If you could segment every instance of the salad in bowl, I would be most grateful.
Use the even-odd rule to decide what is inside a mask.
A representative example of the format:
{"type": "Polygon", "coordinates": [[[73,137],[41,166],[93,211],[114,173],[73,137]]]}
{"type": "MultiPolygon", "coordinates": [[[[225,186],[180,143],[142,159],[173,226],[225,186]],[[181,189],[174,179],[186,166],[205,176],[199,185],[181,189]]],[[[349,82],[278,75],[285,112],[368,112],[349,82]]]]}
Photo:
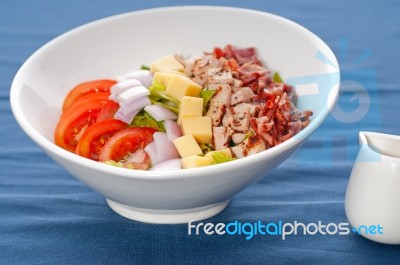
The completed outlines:
{"type": "Polygon", "coordinates": [[[186,58],[179,55],[166,55],[151,63],[150,67],[144,66],[140,69],[118,77],[114,80],[104,79],[88,81],[79,84],[68,93],[62,107],[63,111],[55,131],[54,138],[57,145],[80,156],[115,166],[139,170],[169,170],[199,167],[222,163],[249,156],[274,147],[296,135],[309,124],[312,111],[297,109],[295,105],[296,96],[292,87],[284,82],[277,72],[273,73],[264,67],[254,48],[241,48],[227,45],[222,49],[216,46],[212,52],[206,52],[201,56],[193,55],[186,58]]]}

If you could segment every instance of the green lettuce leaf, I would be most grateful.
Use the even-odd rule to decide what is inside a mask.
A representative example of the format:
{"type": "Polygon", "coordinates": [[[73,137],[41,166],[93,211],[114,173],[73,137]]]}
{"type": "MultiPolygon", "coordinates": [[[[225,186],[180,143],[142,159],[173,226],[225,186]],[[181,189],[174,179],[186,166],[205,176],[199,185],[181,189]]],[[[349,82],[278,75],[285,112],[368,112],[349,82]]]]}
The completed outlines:
{"type": "Polygon", "coordinates": [[[157,131],[165,132],[164,122],[163,121],[157,122],[150,114],[143,110],[136,115],[131,124],[132,127],[149,127],[159,130],[157,131]]]}
{"type": "Polygon", "coordinates": [[[214,161],[213,164],[216,164],[228,162],[234,160],[234,158],[230,157],[222,152],[220,151],[215,151],[217,152],[213,152],[212,155],[214,161]]]}
{"type": "Polygon", "coordinates": [[[155,105],[161,105],[166,108],[177,114],[178,114],[179,108],[179,106],[177,104],[169,102],[170,101],[154,101],[151,99],[150,98],[151,103],[155,105]]]}
{"type": "Polygon", "coordinates": [[[163,106],[169,109],[175,113],[177,114],[178,113],[179,105],[179,101],[176,99],[166,94],[164,85],[158,82],[154,82],[150,88],[149,86],[149,91],[150,93],[149,98],[152,104],[158,104],[163,106]]]}
{"type": "Polygon", "coordinates": [[[274,82],[279,83],[284,83],[284,82],[279,73],[277,72],[275,72],[272,79],[273,79],[274,82]]]}
{"type": "Polygon", "coordinates": [[[249,131],[246,133],[244,138],[243,138],[242,142],[246,140],[250,137],[254,136],[256,134],[254,132],[250,130],[251,131],[249,131]]]}
{"type": "Polygon", "coordinates": [[[199,143],[201,144],[199,145],[203,153],[203,155],[201,156],[203,156],[209,152],[214,151],[213,146],[210,144],[199,143]]]}
{"type": "Polygon", "coordinates": [[[213,90],[202,90],[200,93],[200,97],[203,98],[204,102],[203,100],[203,113],[206,113],[207,110],[206,109],[208,103],[212,97],[215,93],[217,91],[213,90]]]}
{"type": "Polygon", "coordinates": [[[125,167],[123,163],[117,162],[113,160],[109,160],[102,163],[107,164],[109,165],[118,167],[123,168],[134,169],[134,167],[130,164],[129,164],[125,167]]]}

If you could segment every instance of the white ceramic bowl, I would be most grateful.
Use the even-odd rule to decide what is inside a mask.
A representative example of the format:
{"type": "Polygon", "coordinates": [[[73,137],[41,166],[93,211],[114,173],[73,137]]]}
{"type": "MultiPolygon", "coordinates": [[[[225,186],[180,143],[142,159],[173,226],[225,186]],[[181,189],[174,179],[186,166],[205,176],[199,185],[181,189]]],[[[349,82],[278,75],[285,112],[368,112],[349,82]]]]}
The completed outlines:
{"type": "Polygon", "coordinates": [[[53,159],[78,179],[105,197],[110,207],[122,216],[139,221],[155,223],[180,223],[207,218],[220,212],[227,206],[231,197],[259,179],[282,163],[325,119],[335,102],[339,91],[339,76],[336,58],[327,45],[311,32],[291,21],[271,14],[252,10],[222,7],[205,7],[172,7],[146,10],[119,15],[93,22],[63,34],[42,47],[29,58],[16,75],[12,85],[10,98],[13,112],[22,129],[53,159]],[[286,80],[295,84],[300,96],[297,104],[299,108],[312,110],[314,114],[310,125],[295,137],[274,148],[252,156],[227,163],[201,168],[162,172],[137,171],[114,167],[89,160],[59,148],[53,142],[53,133],[59,117],[63,100],[69,90],[76,84],[83,81],[100,78],[111,78],[138,68],[166,54],[180,53],[184,55],[197,54],[228,43],[241,47],[254,46],[268,67],[279,71],[286,80]]]}

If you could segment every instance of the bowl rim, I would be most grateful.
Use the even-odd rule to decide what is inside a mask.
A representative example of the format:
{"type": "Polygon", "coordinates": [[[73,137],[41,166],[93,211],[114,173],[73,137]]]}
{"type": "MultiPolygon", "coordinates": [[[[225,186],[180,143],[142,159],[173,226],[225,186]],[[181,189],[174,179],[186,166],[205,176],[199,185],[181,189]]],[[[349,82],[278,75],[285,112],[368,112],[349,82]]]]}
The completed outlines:
{"type": "Polygon", "coordinates": [[[74,28],[54,38],[42,46],[37,50],[25,61],[16,74],[11,85],[10,98],[11,110],[17,122],[26,134],[45,151],[47,151],[59,157],[84,167],[121,177],[148,180],[159,180],[176,179],[181,177],[190,178],[202,175],[224,173],[245,166],[250,166],[291,149],[309,137],[323,122],[331,111],[337,100],[339,94],[340,80],[340,69],[336,57],[327,44],[316,35],[304,27],[293,21],[277,15],[262,11],[252,9],[222,6],[192,5],[186,6],[171,6],[145,9],[118,14],[99,19],[74,28]],[[126,17],[163,12],[178,11],[176,10],[209,11],[218,11],[242,13],[268,17],[280,21],[293,27],[305,34],[314,41],[325,47],[330,54],[330,58],[337,67],[338,73],[338,82],[333,86],[329,92],[327,104],[327,108],[323,108],[312,120],[309,125],[294,137],[274,147],[256,154],[229,162],[204,167],[161,171],[137,170],[115,167],[102,163],[78,156],[57,146],[33,128],[24,116],[19,103],[18,98],[21,88],[21,77],[29,64],[49,47],[60,42],[64,38],[82,30],[87,30],[92,27],[96,27],[109,21],[116,20],[126,17]]]}

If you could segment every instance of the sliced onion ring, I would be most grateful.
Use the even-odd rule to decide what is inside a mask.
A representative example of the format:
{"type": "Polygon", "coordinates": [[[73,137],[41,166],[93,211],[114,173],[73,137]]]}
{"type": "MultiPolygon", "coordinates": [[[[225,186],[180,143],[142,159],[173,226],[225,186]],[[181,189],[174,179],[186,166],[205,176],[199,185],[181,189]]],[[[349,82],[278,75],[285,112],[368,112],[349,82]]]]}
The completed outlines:
{"type": "Polygon", "coordinates": [[[163,106],[159,105],[151,105],[145,107],[145,111],[149,113],[156,121],[162,121],[168,119],[176,120],[178,115],[163,106]]]}
{"type": "Polygon", "coordinates": [[[151,93],[143,86],[138,86],[136,87],[135,87],[128,89],[116,96],[116,100],[127,105],[131,102],[141,97],[147,96],[151,93]]]}
{"type": "Polygon", "coordinates": [[[141,82],[137,80],[135,80],[131,79],[133,80],[128,80],[120,82],[116,84],[111,87],[111,93],[114,97],[115,96],[123,92],[128,89],[139,86],[142,86],[141,82]]]}
{"type": "Polygon", "coordinates": [[[151,86],[153,81],[153,75],[150,71],[146,70],[136,70],[125,75],[124,77],[126,80],[135,79],[141,82],[143,86],[144,86],[147,88],[151,86]]]}
{"type": "Polygon", "coordinates": [[[158,164],[159,160],[158,162],[157,154],[157,150],[156,145],[154,140],[153,142],[149,143],[144,149],[149,156],[150,158],[152,167],[158,164]]]}
{"type": "Polygon", "coordinates": [[[166,131],[168,140],[171,141],[172,141],[182,136],[182,133],[180,128],[176,121],[170,119],[166,119],[164,122],[164,126],[166,131]]]}
{"type": "Polygon", "coordinates": [[[138,109],[142,110],[145,107],[151,105],[151,103],[150,99],[146,96],[142,97],[141,97],[133,101],[126,105],[126,104],[121,103],[120,106],[120,110],[123,114],[127,114],[133,111],[138,109]]]}
{"type": "Polygon", "coordinates": [[[130,124],[133,120],[136,115],[141,111],[141,109],[137,109],[127,114],[123,114],[120,108],[114,115],[114,118],[122,121],[128,124],[130,124]]]}
{"type": "Polygon", "coordinates": [[[180,157],[178,152],[175,146],[172,142],[168,140],[167,135],[166,133],[158,132],[154,132],[153,136],[157,151],[157,158],[158,162],[162,162],[168,160],[180,157]]]}

